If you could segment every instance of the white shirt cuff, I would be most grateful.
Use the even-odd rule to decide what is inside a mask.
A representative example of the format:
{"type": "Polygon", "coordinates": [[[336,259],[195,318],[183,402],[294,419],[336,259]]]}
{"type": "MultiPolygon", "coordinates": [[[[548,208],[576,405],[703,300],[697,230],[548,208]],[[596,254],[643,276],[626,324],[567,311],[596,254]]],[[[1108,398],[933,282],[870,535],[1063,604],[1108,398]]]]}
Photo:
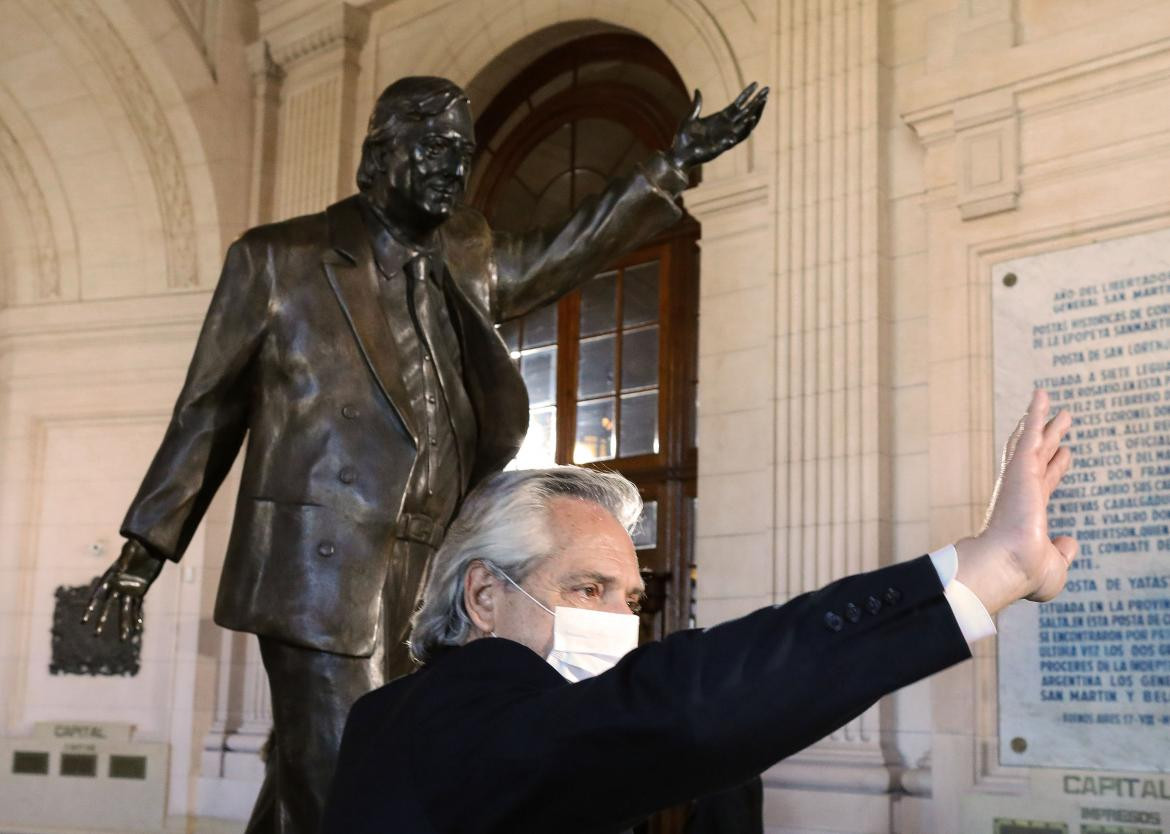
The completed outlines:
{"type": "Polygon", "coordinates": [[[955,578],[958,567],[958,554],[953,544],[929,554],[944,589],[944,595],[951,608],[961,632],[969,646],[979,640],[997,633],[994,622],[979,598],[968,588],[955,578]]]}

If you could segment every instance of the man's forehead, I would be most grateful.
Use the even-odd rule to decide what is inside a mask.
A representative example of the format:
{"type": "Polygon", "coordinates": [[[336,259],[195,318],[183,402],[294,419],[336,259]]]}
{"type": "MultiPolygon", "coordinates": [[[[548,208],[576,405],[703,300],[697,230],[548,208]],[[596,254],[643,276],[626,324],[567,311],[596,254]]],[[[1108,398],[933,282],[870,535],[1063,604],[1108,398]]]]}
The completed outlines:
{"type": "Polygon", "coordinates": [[[607,511],[595,504],[570,498],[556,501],[558,511],[553,514],[559,547],[555,562],[557,573],[564,579],[580,576],[610,583],[618,582],[636,589],[642,585],[636,553],[627,533],[607,511]]]}
{"type": "Polygon", "coordinates": [[[466,101],[461,100],[452,103],[449,107],[440,113],[427,117],[417,125],[420,133],[457,137],[470,141],[474,140],[474,126],[469,106],[466,101]]]}

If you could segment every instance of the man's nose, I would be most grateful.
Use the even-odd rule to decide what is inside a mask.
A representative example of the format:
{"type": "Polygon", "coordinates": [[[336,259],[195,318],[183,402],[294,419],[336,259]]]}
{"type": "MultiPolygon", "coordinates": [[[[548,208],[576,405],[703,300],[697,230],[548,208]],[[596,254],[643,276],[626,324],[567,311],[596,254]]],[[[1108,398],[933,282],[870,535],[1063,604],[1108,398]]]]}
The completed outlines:
{"type": "Polygon", "coordinates": [[[460,180],[464,180],[468,174],[469,164],[465,154],[455,149],[450,149],[444,162],[444,168],[446,173],[452,177],[460,180]]]}
{"type": "Polygon", "coordinates": [[[623,597],[615,598],[610,598],[608,594],[602,606],[602,610],[610,613],[625,614],[630,614],[631,612],[627,599],[623,597]]]}

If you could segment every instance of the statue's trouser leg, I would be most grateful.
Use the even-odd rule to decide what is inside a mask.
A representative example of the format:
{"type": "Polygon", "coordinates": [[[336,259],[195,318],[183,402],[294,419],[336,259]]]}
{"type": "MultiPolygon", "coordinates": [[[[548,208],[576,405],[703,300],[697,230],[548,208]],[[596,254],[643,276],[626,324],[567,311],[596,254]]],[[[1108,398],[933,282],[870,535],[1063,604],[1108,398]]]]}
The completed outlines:
{"type": "Polygon", "coordinates": [[[317,834],[349,709],[360,696],[394,678],[414,670],[405,641],[425,573],[434,549],[426,544],[399,540],[394,543],[384,590],[383,619],[373,655],[364,659],[294,647],[270,638],[260,638],[261,653],[268,675],[273,704],[274,736],[262,788],[245,834],[317,834]]]}
{"type": "Polygon", "coordinates": [[[427,544],[398,539],[394,542],[383,594],[383,619],[379,637],[379,644],[384,643],[384,681],[388,682],[415,670],[406,642],[409,636],[410,620],[417,608],[426,573],[435,550],[427,544]]]}
{"type": "Polygon", "coordinates": [[[295,647],[263,636],[259,642],[272,693],[275,743],[270,751],[266,777],[248,832],[280,834],[317,834],[334,769],[346,718],[354,700],[383,683],[383,654],[380,645],[372,657],[357,658],[295,647]],[[270,797],[268,804],[275,807],[275,813],[266,813],[261,806],[267,793],[270,797]],[[268,827],[260,827],[265,816],[271,820],[268,827]]]}

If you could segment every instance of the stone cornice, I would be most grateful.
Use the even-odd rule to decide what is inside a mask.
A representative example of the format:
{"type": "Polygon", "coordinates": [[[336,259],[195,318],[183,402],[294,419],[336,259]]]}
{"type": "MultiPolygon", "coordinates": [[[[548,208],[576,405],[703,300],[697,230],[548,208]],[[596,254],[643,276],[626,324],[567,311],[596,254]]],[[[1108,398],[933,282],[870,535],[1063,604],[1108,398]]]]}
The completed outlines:
{"type": "Polygon", "coordinates": [[[364,43],[368,32],[369,13],[364,10],[345,3],[339,3],[305,16],[291,20],[266,33],[264,37],[271,60],[279,67],[287,71],[294,64],[339,47],[349,50],[359,50],[364,43]]]}
{"type": "Polygon", "coordinates": [[[280,65],[273,58],[267,41],[260,40],[247,46],[246,55],[248,67],[254,83],[258,84],[263,81],[279,81],[283,78],[284,72],[280,65]]]}

